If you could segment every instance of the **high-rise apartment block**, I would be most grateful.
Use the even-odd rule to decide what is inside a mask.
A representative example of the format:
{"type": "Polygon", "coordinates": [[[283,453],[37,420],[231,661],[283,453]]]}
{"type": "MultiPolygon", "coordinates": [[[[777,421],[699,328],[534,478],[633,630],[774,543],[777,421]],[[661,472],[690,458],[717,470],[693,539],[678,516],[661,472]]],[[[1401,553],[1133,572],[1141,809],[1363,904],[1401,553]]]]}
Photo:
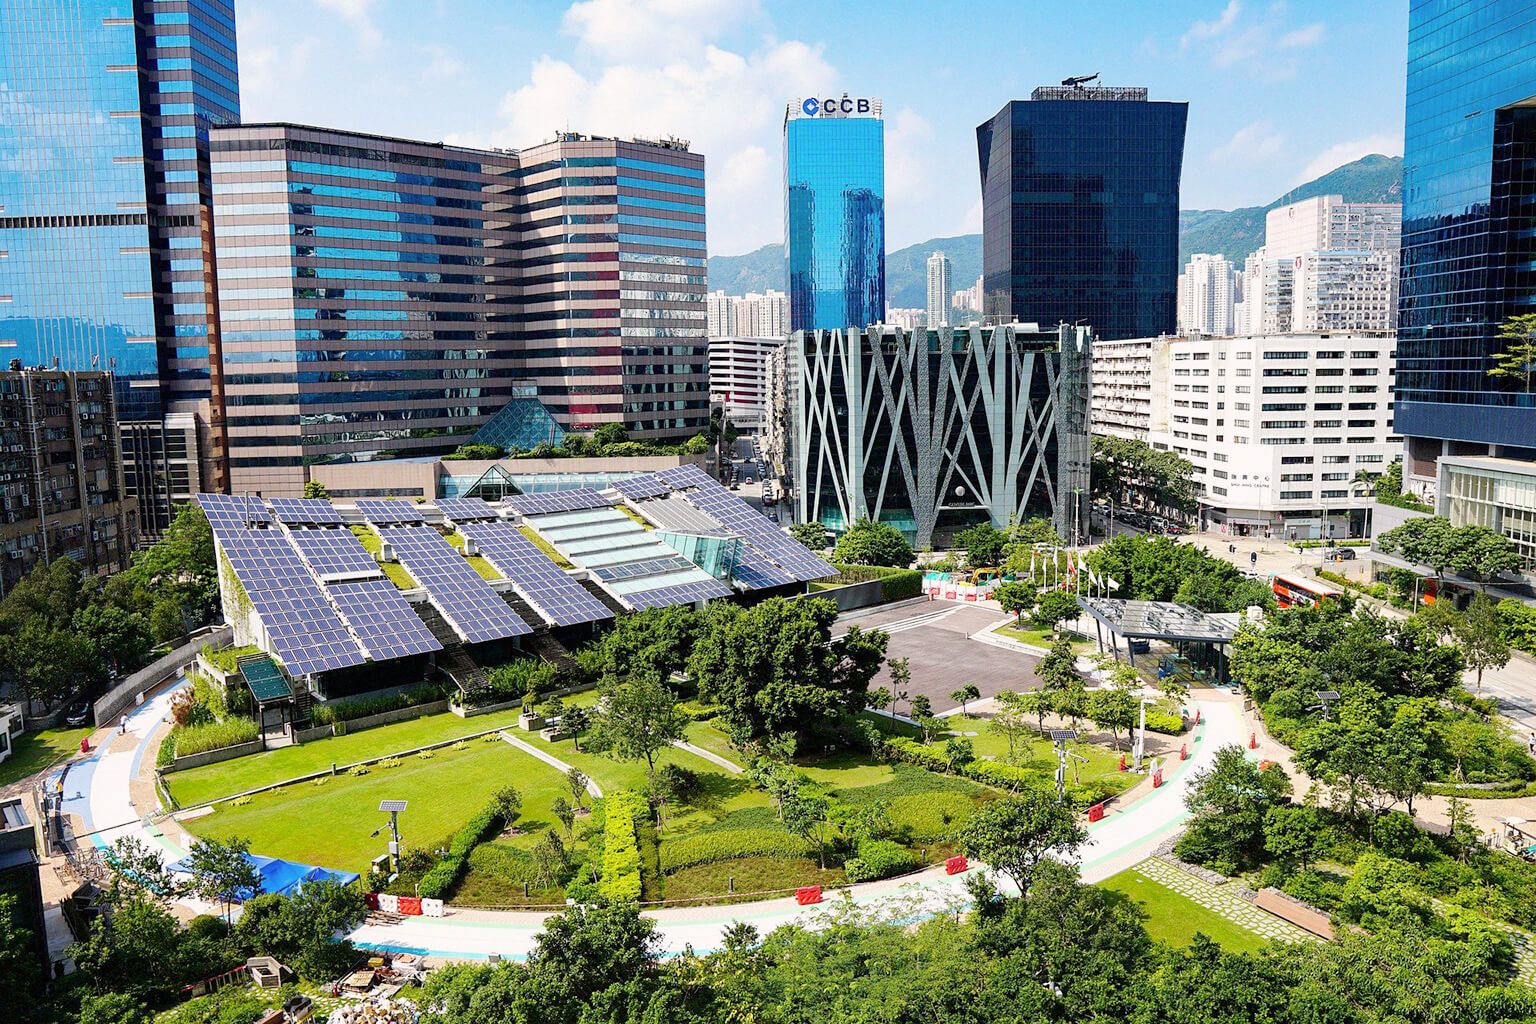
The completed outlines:
{"type": "Polygon", "coordinates": [[[239,93],[233,4],[227,0],[156,2],[149,0],[0,0],[0,86],[9,98],[0,127],[0,148],[14,156],[0,172],[0,293],[8,298],[0,327],[0,353],[30,367],[114,371],[125,446],[127,492],[139,498],[143,529],[153,533],[169,524],[175,479],[198,479],[196,443],[177,466],[166,463],[167,453],[182,448],[183,422],[191,414],[205,427],[210,419],[210,345],[216,345],[208,154],[209,129],[239,120],[239,93]]]}
{"type": "Polygon", "coordinates": [[[1235,312],[1241,292],[1241,275],[1223,255],[1194,254],[1178,279],[1178,323],[1180,332],[1227,336],[1233,333],[1235,325],[1235,312]]]}
{"type": "Polygon", "coordinates": [[[935,252],[927,259],[927,324],[932,327],[949,326],[951,322],[950,312],[951,308],[950,296],[951,262],[943,252],[935,252]]]}
{"type": "Polygon", "coordinates": [[[750,292],[743,296],[728,295],[722,289],[708,293],[708,329],[710,338],[729,337],[784,338],[788,333],[788,295],[770,288],[764,293],[750,292]]]}
{"type": "Polygon", "coordinates": [[[984,278],[979,276],[971,287],[953,292],[952,305],[955,310],[966,311],[973,313],[980,313],[983,307],[984,287],[984,278]]]}
{"type": "Polygon", "coordinates": [[[984,312],[992,322],[1091,323],[1097,338],[1112,339],[1155,336],[1175,330],[1180,180],[1188,104],[1148,101],[1146,89],[1077,86],[1037,88],[1029,101],[1012,101],[977,129],[983,208],[984,312]]]}
{"type": "Polygon", "coordinates": [[[0,372],[0,595],[6,592],[31,569],[65,556],[74,560],[88,573],[105,574],[127,568],[138,531],[137,500],[125,493],[121,443],[116,412],[117,392],[112,374],[104,371],[64,371],[21,369],[20,359],[11,361],[11,369],[0,372]]]}
{"type": "Polygon", "coordinates": [[[784,127],[786,291],[790,297],[790,331],[860,327],[879,322],[885,311],[884,127],[879,99],[841,97],[809,98],[788,103],[784,127]]]}

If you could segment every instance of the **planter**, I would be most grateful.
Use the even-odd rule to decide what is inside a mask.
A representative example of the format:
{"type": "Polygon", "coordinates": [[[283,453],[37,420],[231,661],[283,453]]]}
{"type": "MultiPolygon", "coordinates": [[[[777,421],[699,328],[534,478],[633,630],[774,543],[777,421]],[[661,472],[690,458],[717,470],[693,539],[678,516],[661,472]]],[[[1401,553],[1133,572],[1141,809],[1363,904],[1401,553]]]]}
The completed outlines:
{"type": "Polygon", "coordinates": [[[457,704],[450,704],[449,711],[462,718],[470,718],[522,706],[521,698],[514,700],[470,708],[457,704]]]}
{"type": "Polygon", "coordinates": [[[263,749],[263,742],[258,739],[242,743],[207,751],[175,757],[170,766],[160,769],[161,774],[171,773],[234,759],[259,752],[263,749]]]}

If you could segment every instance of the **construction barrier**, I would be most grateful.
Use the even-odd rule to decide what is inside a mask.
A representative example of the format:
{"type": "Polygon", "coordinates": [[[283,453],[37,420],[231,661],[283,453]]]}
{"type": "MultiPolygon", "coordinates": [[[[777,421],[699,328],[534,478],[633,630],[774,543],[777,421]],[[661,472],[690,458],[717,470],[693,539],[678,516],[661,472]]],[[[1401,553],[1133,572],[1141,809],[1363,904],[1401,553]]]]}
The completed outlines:
{"type": "Polygon", "coordinates": [[[1197,709],[1195,720],[1195,724],[1197,725],[1201,724],[1202,718],[1202,710],[1197,709]]]}
{"type": "Polygon", "coordinates": [[[1119,758],[1117,769],[1117,771],[1126,771],[1127,767],[1125,755],[1122,753],[1119,758]]]}
{"type": "Polygon", "coordinates": [[[375,892],[369,892],[365,894],[366,901],[370,910],[378,910],[380,907],[379,894],[375,892]]]}
{"type": "Polygon", "coordinates": [[[445,904],[441,899],[421,898],[421,905],[422,915],[429,917],[441,917],[445,916],[445,904]]]}
{"type": "Polygon", "coordinates": [[[1154,789],[1160,787],[1163,783],[1163,772],[1162,768],[1158,768],[1152,775],[1154,789]]]}
{"type": "Polygon", "coordinates": [[[1249,749],[1257,749],[1256,731],[1250,735],[1249,749]]]}
{"type": "Polygon", "coordinates": [[[1101,802],[1089,807],[1088,812],[1088,820],[1091,822],[1096,822],[1103,819],[1105,811],[1105,804],[1101,802]]]}
{"type": "Polygon", "coordinates": [[[378,900],[380,910],[387,913],[399,913],[399,903],[400,897],[392,894],[384,893],[379,895],[378,900]]]}
{"type": "Polygon", "coordinates": [[[1181,744],[1180,759],[1182,761],[1188,759],[1188,754],[1187,743],[1182,745],[1181,744]]]}
{"type": "Polygon", "coordinates": [[[945,866],[946,874],[951,875],[962,873],[968,870],[969,867],[967,858],[963,856],[955,856],[948,858],[945,862],[945,866]]]}
{"type": "Polygon", "coordinates": [[[398,899],[398,911],[401,915],[412,916],[422,916],[422,900],[418,897],[399,896],[398,899]]]}
{"type": "Polygon", "coordinates": [[[820,903],[822,899],[822,891],[820,886],[810,886],[797,889],[796,894],[796,899],[798,904],[804,906],[812,905],[820,903]]]}

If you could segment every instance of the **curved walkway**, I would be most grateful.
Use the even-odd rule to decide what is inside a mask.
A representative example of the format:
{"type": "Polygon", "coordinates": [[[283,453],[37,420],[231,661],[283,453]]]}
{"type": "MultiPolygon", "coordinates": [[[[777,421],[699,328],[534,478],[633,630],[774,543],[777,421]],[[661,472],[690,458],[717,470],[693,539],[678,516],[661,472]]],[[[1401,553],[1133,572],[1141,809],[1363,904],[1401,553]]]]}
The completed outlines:
{"type": "MultiPolygon", "coordinates": [[[[719,948],[723,930],[735,921],[748,921],[764,933],[784,923],[800,923],[813,927],[835,915],[856,913],[880,919],[903,920],[960,910],[968,903],[963,875],[947,876],[942,864],[902,879],[858,884],[813,907],[800,907],[792,897],[726,906],[658,908],[646,911],[658,923],[663,951],[676,954],[691,946],[698,953],[719,948]]],[[[122,835],[135,835],[170,860],[184,856],[177,829],[163,831],[138,809],[157,806],[152,787],[154,735],[168,714],[171,688],[133,712],[128,725],[129,737],[117,737],[110,749],[71,764],[66,784],[65,810],[78,814],[92,843],[103,848],[122,835]]],[[[1099,881],[1147,859],[1159,843],[1189,817],[1182,801],[1190,774],[1211,762],[1218,747],[1245,742],[1248,730],[1234,701],[1213,698],[1196,701],[1204,722],[1194,730],[1190,760],[1165,763],[1165,785],[1121,807],[1088,828],[1089,837],[1078,855],[1084,881],[1099,881]]],[[[483,959],[494,953],[508,959],[528,955],[547,915],[535,912],[455,910],[448,918],[410,918],[393,925],[362,924],[351,936],[359,945],[459,959],[483,959]]],[[[549,756],[509,736],[514,745],[546,761],[549,756]]]]}
{"type": "MultiPolygon", "coordinates": [[[[574,770],[573,766],[511,734],[505,730],[501,730],[498,734],[505,742],[566,774],[574,770]]],[[[586,781],[586,792],[595,799],[602,799],[603,792],[596,782],[589,777],[586,781]]]]}
{"type": "Polygon", "coordinates": [[[743,774],[745,770],[742,766],[708,750],[683,740],[673,741],[672,746],[690,753],[716,765],[730,774],[737,775],[743,774]]]}

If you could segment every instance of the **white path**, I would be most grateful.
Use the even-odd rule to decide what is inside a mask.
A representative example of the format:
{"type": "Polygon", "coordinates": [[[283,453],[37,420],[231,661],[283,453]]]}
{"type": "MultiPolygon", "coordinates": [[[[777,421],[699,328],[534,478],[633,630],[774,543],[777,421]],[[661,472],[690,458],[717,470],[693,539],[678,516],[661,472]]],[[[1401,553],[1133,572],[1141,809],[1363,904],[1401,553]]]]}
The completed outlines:
{"type": "MultiPolygon", "coordinates": [[[[940,866],[902,880],[860,884],[818,906],[804,909],[792,899],[777,899],[733,906],[661,908],[647,911],[658,923],[664,952],[677,953],[689,946],[700,953],[719,947],[723,929],[736,920],[750,922],[764,933],[791,921],[813,926],[832,915],[856,912],[891,919],[910,919],[958,910],[967,903],[962,876],[946,876],[940,866]]],[[[1098,881],[1146,859],[1157,845],[1189,816],[1182,803],[1187,781],[1194,771],[1209,764],[1220,746],[1242,743],[1248,734],[1235,704],[1222,701],[1197,702],[1204,723],[1196,729],[1190,760],[1165,764],[1165,785],[1089,829],[1089,840],[1078,856],[1085,881],[1098,881]]],[[[185,854],[155,827],[142,822],[129,797],[129,781],[135,774],[148,779],[154,771],[150,735],[169,711],[170,690],[139,708],[129,720],[129,730],[140,740],[133,751],[95,756],[75,765],[66,784],[66,810],[87,812],[95,843],[102,847],[121,835],[135,835],[173,859],[185,854]]],[[[523,957],[531,951],[545,914],[464,910],[442,919],[410,918],[395,926],[362,925],[351,937],[361,945],[383,949],[412,950],[452,958],[523,957]]],[[[564,771],[569,765],[505,732],[501,736],[512,745],[564,771]]]]}
{"type": "MultiPolygon", "coordinates": [[[[568,773],[573,770],[573,766],[511,734],[505,729],[497,734],[507,743],[564,773],[568,773]]],[[[586,783],[586,791],[595,799],[602,798],[603,792],[596,782],[588,777],[586,783]]]]}
{"type": "Polygon", "coordinates": [[[742,774],[745,769],[741,766],[727,759],[708,750],[685,741],[679,740],[672,743],[674,747],[684,750],[716,765],[731,774],[742,774]]]}

